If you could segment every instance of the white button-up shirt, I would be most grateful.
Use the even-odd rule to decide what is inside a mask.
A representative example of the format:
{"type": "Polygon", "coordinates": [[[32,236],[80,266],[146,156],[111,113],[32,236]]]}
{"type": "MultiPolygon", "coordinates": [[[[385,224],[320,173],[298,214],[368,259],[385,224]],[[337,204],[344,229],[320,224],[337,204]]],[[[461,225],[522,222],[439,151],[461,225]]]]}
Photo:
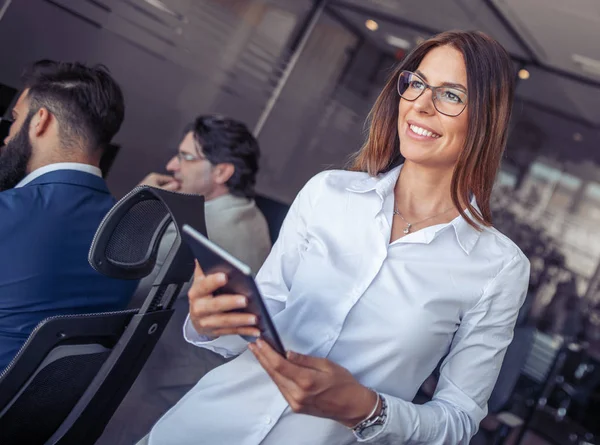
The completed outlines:
{"type": "Polygon", "coordinates": [[[362,384],[383,393],[389,405],[386,423],[364,439],[357,439],[349,429],[332,420],[294,413],[240,337],[226,336],[209,342],[198,336],[188,319],[183,331],[189,342],[227,356],[242,355],[209,373],[156,424],[149,437],[150,445],[258,445],[338,445],[360,442],[383,444],[467,444],[487,412],[486,402],[494,386],[528,284],[529,262],[514,243],[494,229],[474,230],[461,216],[448,223],[422,229],[390,243],[395,187],[400,167],[374,178],[360,172],[328,171],[315,176],[300,192],[290,210],[277,241],[256,279],[286,349],[329,359],[349,370],[362,384]],[[445,355],[434,400],[420,406],[411,403],[418,389],[445,355]]]}

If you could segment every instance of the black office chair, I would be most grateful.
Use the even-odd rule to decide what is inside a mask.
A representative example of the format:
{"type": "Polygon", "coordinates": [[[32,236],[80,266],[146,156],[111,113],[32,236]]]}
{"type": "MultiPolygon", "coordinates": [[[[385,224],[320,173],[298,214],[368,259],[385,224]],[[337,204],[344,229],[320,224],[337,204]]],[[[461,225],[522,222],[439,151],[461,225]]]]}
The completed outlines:
{"type": "MultiPolygon", "coordinates": [[[[529,430],[534,416],[537,410],[545,406],[549,392],[549,382],[554,381],[554,377],[560,366],[559,351],[562,345],[561,340],[529,327],[522,327],[515,329],[515,342],[524,344],[529,343],[526,354],[525,349],[520,346],[515,349],[512,343],[509,347],[505,361],[501,370],[499,380],[490,399],[490,412],[493,413],[500,409],[495,415],[500,425],[493,440],[493,444],[502,444],[514,427],[519,429],[518,435],[511,443],[520,444],[529,430]],[[509,374],[518,370],[517,381],[521,383],[516,395],[513,405],[514,410],[508,411],[503,405],[510,401],[504,391],[507,386],[502,380],[505,374],[508,381],[513,380],[504,370],[513,361],[517,369],[506,370],[509,374]],[[521,342],[517,339],[521,337],[521,342]]],[[[511,395],[514,391],[516,385],[512,384],[511,395]]]]}
{"type": "Polygon", "coordinates": [[[271,241],[274,245],[278,237],[282,225],[290,206],[282,202],[260,195],[256,195],[255,200],[256,204],[263,214],[268,224],[271,241]]]}
{"type": "Polygon", "coordinates": [[[530,326],[515,327],[513,339],[506,352],[502,366],[499,373],[498,378],[488,402],[488,413],[498,422],[498,426],[494,433],[491,443],[495,445],[502,444],[509,435],[513,429],[523,425],[524,420],[507,409],[518,381],[521,375],[523,366],[527,358],[530,353],[534,337],[535,329],[530,326]]]}
{"type": "MultiPolygon", "coordinates": [[[[5,445],[93,445],[98,438],[145,363],[173,312],[172,307],[181,287],[193,274],[194,260],[191,252],[178,236],[152,288],[141,309],[105,313],[51,317],[39,324],[14,359],[0,376],[0,444],[5,445]]],[[[204,197],[173,193],[144,186],[136,188],[113,207],[101,224],[91,246],[89,262],[100,273],[119,279],[138,279],[148,274],[154,267],[158,245],[165,228],[173,220],[179,231],[186,223],[206,234],[203,207],[204,197]]]]}

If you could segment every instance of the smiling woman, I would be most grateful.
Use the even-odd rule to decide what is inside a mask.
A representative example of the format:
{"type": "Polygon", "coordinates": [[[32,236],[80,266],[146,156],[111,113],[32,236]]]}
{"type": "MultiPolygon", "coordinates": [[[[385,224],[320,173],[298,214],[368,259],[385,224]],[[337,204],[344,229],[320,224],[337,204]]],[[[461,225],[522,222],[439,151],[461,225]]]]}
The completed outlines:
{"type": "Polygon", "coordinates": [[[262,340],[249,344],[237,335],[258,335],[255,317],[244,312],[246,297],[217,293],[228,278],[220,274],[205,275],[198,267],[189,295],[190,313],[184,327],[185,338],[193,344],[235,359],[206,375],[189,393],[158,422],[144,442],[152,445],[245,444],[276,445],[379,443],[392,444],[468,444],[483,417],[527,289],[530,263],[514,243],[491,227],[489,196],[505,143],[514,86],[510,57],[496,41],[478,32],[448,32],[424,42],[397,67],[373,107],[368,140],[354,159],[353,171],[329,171],[318,174],[301,191],[289,211],[277,241],[256,279],[288,354],[281,356],[262,340]],[[412,404],[415,393],[443,358],[434,399],[423,405],[412,404]]]}
{"type": "Polygon", "coordinates": [[[426,41],[409,54],[392,74],[374,106],[370,116],[371,125],[368,140],[355,159],[353,170],[364,171],[374,175],[387,171],[399,164],[403,155],[409,163],[413,155],[435,161],[448,162],[452,178],[451,193],[452,201],[461,214],[474,228],[479,224],[491,227],[490,195],[506,142],[515,85],[513,68],[509,55],[499,43],[482,33],[446,32],[426,41]],[[415,135],[422,135],[420,128],[434,133],[447,132],[436,141],[435,151],[419,154],[422,146],[412,141],[415,135]],[[479,207],[479,212],[470,204],[471,197],[475,198],[479,207]],[[451,102],[456,103],[453,110],[449,105],[442,105],[451,102]],[[416,131],[408,131],[412,124],[416,131]],[[419,97],[414,93],[415,89],[420,92],[419,97]],[[426,82],[439,87],[430,87],[426,82]]]}

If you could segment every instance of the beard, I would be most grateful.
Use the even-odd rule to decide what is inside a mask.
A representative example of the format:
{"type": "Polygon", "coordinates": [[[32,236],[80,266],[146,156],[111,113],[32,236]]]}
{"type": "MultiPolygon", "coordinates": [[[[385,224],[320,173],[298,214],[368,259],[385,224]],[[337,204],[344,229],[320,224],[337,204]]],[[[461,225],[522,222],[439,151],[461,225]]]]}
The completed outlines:
{"type": "Polygon", "coordinates": [[[32,116],[28,116],[17,133],[4,147],[0,147],[0,192],[14,188],[27,174],[27,168],[32,152],[32,145],[28,133],[32,116]]]}

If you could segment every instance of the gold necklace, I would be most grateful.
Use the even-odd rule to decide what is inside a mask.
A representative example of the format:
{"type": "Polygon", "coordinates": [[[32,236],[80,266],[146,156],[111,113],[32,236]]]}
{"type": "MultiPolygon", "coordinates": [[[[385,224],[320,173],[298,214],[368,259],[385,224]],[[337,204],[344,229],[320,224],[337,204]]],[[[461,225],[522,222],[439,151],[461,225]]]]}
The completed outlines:
{"type": "Polygon", "coordinates": [[[419,221],[413,223],[409,223],[402,215],[398,210],[396,206],[394,209],[393,214],[399,216],[406,224],[406,226],[403,231],[404,234],[409,234],[411,229],[413,225],[416,225],[422,223],[431,219],[438,216],[442,215],[450,210],[455,207],[453,206],[444,211],[419,221]]]}

